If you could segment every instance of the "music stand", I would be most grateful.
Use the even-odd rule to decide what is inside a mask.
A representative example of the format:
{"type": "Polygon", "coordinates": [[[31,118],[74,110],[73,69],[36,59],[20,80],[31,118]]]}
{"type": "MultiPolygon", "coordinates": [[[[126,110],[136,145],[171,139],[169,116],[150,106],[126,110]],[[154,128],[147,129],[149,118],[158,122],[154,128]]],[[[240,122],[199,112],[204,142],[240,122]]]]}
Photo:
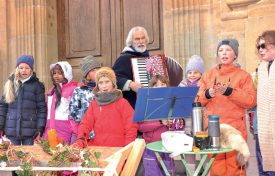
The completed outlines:
{"type": "Polygon", "coordinates": [[[143,88],[139,89],[136,103],[135,107],[134,122],[148,121],[153,120],[158,120],[166,118],[177,118],[190,117],[192,110],[192,103],[193,103],[199,88],[197,87],[164,87],[162,88],[143,88]]]}

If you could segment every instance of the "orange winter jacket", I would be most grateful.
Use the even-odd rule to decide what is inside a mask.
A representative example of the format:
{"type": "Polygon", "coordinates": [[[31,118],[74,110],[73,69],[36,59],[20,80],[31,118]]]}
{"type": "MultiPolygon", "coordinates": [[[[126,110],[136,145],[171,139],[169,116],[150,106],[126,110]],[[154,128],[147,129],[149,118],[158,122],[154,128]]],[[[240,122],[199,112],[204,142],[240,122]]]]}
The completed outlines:
{"type": "Polygon", "coordinates": [[[250,74],[240,68],[233,65],[225,65],[219,64],[208,72],[203,75],[199,83],[200,88],[198,94],[199,100],[205,108],[205,115],[204,122],[206,128],[208,125],[208,115],[220,115],[220,123],[225,123],[230,125],[234,127],[240,131],[245,139],[247,137],[245,116],[245,109],[253,108],[256,104],[256,91],[250,74]],[[219,83],[222,84],[226,84],[233,89],[232,93],[228,96],[218,94],[213,98],[207,99],[205,95],[205,91],[210,88],[219,83]]]}

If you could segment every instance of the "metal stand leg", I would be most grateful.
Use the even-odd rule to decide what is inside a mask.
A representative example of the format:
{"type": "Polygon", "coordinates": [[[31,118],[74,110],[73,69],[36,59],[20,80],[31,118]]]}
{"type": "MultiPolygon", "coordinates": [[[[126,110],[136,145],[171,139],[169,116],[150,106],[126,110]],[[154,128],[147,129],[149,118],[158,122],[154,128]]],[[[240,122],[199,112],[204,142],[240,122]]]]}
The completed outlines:
{"type": "MultiPolygon", "coordinates": [[[[190,168],[189,167],[188,163],[186,162],[184,158],[181,160],[185,167],[187,172],[190,176],[198,176],[198,175],[200,172],[203,166],[203,165],[207,159],[207,156],[209,155],[205,154],[203,155],[202,156],[202,157],[197,167],[196,168],[194,173],[192,173],[190,168]]],[[[204,169],[204,173],[203,171],[202,176],[206,176],[208,173],[212,164],[213,163],[216,156],[216,154],[213,154],[212,157],[208,163],[207,163],[205,168],[204,169]]]]}
{"type": "Polygon", "coordinates": [[[154,152],[157,158],[157,159],[161,165],[164,171],[166,176],[170,176],[170,174],[165,165],[161,157],[158,152],[154,152]]]}
{"type": "Polygon", "coordinates": [[[185,155],[181,155],[182,160],[181,158],[181,160],[184,165],[186,169],[186,172],[191,176],[193,175],[190,168],[189,167],[188,163],[185,161],[184,156],[185,155]]]}
{"type": "Polygon", "coordinates": [[[214,161],[217,154],[213,154],[210,160],[206,165],[205,169],[202,175],[202,176],[206,176],[206,175],[209,171],[211,166],[214,161]]]}

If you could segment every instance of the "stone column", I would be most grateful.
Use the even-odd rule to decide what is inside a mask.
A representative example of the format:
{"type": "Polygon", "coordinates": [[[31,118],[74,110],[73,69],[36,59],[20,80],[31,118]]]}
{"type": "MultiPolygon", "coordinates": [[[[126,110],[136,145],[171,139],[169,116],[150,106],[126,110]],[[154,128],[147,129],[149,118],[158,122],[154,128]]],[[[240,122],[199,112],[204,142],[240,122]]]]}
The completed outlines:
{"type": "Polygon", "coordinates": [[[7,66],[10,64],[6,62],[7,58],[7,52],[8,48],[7,43],[7,9],[7,2],[5,1],[0,1],[0,40],[1,38],[0,45],[0,60],[1,70],[0,75],[1,73],[0,80],[0,95],[2,95],[2,89],[4,82],[7,78],[8,74],[7,72],[8,72],[7,66]]]}
{"type": "Polygon", "coordinates": [[[49,68],[49,64],[57,61],[58,52],[57,47],[57,35],[56,4],[56,0],[3,0],[0,2],[0,6],[6,9],[3,11],[1,10],[2,17],[1,20],[4,19],[4,23],[2,27],[6,29],[1,33],[7,41],[2,45],[6,45],[6,49],[1,54],[1,60],[3,63],[7,63],[7,70],[3,70],[3,80],[1,80],[2,86],[6,80],[8,75],[14,70],[16,60],[19,56],[24,54],[33,55],[35,59],[35,67],[34,69],[41,81],[43,81],[47,87],[50,83],[49,68]]]}
{"type": "Polygon", "coordinates": [[[246,29],[245,33],[246,33],[245,43],[246,49],[247,49],[245,54],[246,58],[247,66],[247,71],[252,72],[254,71],[257,66],[259,62],[259,59],[256,53],[256,40],[259,35],[261,35],[262,32],[266,30],[275,30],[274,23],[275,25],[275,1],[273,0],[263,0],[255,4],[254,4],[248,7],[248,18],[246,24],[246,29]]]}
{"type": "Polygon", "coordinates": [[[163,12],[164,46],[164,50],[165,54],[174,58],[178,60],[184,68],[186,63],[185,63],[187,58],[194,54],[200,55],[200,46],[201,48],[200,41],[200,17],[199,0],[186,0],[182,1],[174,0],[163,0],[163,12]]]}

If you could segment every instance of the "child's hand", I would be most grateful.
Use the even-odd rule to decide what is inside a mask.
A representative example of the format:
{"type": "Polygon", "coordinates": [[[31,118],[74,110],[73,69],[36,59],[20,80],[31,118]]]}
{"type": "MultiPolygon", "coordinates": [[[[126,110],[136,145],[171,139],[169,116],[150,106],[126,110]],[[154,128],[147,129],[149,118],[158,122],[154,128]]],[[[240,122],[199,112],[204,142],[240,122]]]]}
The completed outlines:
{"type": "Polygon", "coordinates": [[[225,93],[228,87],[228,85],[226,84],[222,84],[220,85],[216,85],[216,92],[222,95],[225,93]]]}
{"type": "Polygon", "coordinates": [[[217,89],[218,89],[218,88],[216,84],[213,88],[209,88],[209,94],[212,98],[215,97],[217,89]]]}
{"type": "Polygon", "coordinates": [[[169,126],[173,123],[173,119],[167,120],[168,119],[163,119],[162,122],[163,125],[169,126]]]}
{"type": "Polygon", "coordinates": [[[226,85],[221,85],[218,91],[220,94],[224,94],[227,89],[228,86],[226,85]]]}
{"type": "Polygon", "coordinates": [[[83,145],[79,144],[81,143],[76,142],[72,144],[72,146],[71,144],[72,148],[79,149],[83,149],[84,148],[83,145]]]}
{"type": "Polygon", "coordinates": [[[131,81],[129,86],[131,90],[132,90],[137,93],[138,91],[138,89],[143,88],[143,85],[140,83],[131,81]]]}

